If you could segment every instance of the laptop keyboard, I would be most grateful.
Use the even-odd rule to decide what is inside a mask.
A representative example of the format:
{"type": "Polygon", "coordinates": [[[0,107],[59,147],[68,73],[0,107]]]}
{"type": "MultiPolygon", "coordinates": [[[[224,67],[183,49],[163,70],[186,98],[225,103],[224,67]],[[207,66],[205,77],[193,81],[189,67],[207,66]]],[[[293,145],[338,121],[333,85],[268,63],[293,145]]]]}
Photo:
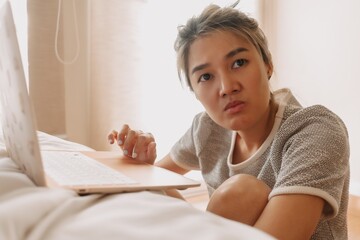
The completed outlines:
{"type": "Polygon", "coordinates": [[[60,185],[65,186],[92,185],[104,185],[133,184],[137,182],[121,173],[107,166],[102,164],[97,161],[78,152],[45,151],[46,152],[41,152],[45,171],[48,175],[60,185]]]}

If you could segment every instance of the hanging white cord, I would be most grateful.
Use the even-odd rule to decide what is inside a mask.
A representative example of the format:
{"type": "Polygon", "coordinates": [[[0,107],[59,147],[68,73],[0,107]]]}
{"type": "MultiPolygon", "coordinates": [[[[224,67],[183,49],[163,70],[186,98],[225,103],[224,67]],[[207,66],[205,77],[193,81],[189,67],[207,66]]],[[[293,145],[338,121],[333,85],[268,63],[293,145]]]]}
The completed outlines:
{"type": "Polygon", "coordinates": [[[58,0],[59,4],[58,5],[58,11],[56,27],[55,38],[55,53],[58,60],[63,64],[72,64],[78,59],[80,51],[80,44],[79,35],[77,18],[76,9],[75,0],[72,0],[73,4],[73,15],[75,24],[75,28],[76,46],[76,52],[74,58],[69,61],[67,61],[61,58],[58,52],[58,36],[59,32],[60,20],[61,10],[62,0],[58,0]]]}

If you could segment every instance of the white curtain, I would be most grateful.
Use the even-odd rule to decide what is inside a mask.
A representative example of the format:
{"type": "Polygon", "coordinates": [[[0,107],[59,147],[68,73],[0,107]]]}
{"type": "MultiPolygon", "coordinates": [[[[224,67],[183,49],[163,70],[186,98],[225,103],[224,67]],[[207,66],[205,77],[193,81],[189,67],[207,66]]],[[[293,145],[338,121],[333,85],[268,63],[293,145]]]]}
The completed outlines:
{"type": "MultiPolygon", "coordinates": [[[[64,82],[64,66],[58,63],[54,53],[54,44],[56,24],[57,1],[50,1],[28,0],[27,4],[28,8],[28,45],[29,67],[29,89],[37,119],[38,126],[40,130],[53,134],[65,134],[65,127],[64,82]]],[[[61,38],[59,44],[62,50],[63,42],[61,38]]]]}

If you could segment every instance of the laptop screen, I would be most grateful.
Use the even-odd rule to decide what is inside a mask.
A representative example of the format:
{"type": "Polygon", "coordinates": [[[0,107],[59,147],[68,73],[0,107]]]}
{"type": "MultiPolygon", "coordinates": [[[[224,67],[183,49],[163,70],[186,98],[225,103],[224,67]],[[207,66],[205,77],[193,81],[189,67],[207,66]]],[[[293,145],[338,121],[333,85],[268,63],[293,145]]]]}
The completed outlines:
{"type": "Polygon", "coordinates": [[[30,100],[27,90],[25,76],[22,64],[18,41],[10,4],[7,0],[1,7],[0,12],[0,86],[1,120],[1,125],[3,132],[4,140],[8,154],[29,177],[36,185],[45,186],[44,176],[40,154],[34,117],[30,100]]]}

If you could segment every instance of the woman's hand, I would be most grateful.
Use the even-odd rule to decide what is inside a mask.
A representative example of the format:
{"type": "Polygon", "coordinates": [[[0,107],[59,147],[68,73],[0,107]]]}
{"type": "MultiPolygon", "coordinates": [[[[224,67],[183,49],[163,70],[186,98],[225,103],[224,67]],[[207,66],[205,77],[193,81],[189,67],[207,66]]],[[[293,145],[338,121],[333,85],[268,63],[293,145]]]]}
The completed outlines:
{"type": "Polygon", "coordinates": [[[118,143],[117,144],[123,151],[124,155],[142,161],[146,162],[150,164],[153,164],[157,156],[156,153],[156,145],[154,137],[151,133],[145,133],[139,130],[134,130],[130,128],[126,123],[119,132],[113,130],[108,136],[108,140],[110,144],[118,143]]]}

